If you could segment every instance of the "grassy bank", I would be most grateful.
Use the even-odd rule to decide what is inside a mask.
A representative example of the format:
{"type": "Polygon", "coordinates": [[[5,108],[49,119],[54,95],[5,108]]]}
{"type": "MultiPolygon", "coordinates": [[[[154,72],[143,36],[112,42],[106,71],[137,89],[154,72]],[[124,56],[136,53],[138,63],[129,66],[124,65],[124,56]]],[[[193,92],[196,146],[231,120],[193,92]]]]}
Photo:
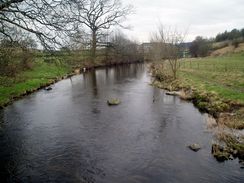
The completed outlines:
{"type": "Polygon", "coordinates": [[[196,87],[197,89],[204,90],[208,92],[215,92],[219,96],[225,100],[229,100],[240,103],[244,104],[244,53],[239,53],[241,54],[236,54],[228,56],[216,57],[212,57],[201,59],[196,59],[186,60],[181,63],[181,68],[179,74],[179,78],[186,80],[192,86],[196,87]]]}
{"type": "MultiPolygon", "coordinates": [[[[155,63],[152,67],[152,72],[155,78],[154,84],[158,87],[172,91],[181,91],[177,93],[181,98],[192,101],[199,110],[205,112],[209,113],[214,116],[219,127],[228,127],[231,129],[244,129],[244,53],[240,53],[217,57],[211,57],[195,59],[188,59],[180,60],[180,68],[178,72],[178,78],[173,81],[169,75],[169,69],[166,64],[155,63]]],[[[215,135],[222,145],[224,141],[225,146],[214,144],[213,143],[212,152],[218,161],[226,160],[232,157],[239,157],[240,161],[244,160],[244,139],[243,135],[232,133],[227,132],[224,130],[215,135]]]]}
{"type": "MultiPolygon", "coordinates": [[[[178,72],[178,78],[174,81],[170,76],[170,70],[167,64],[163,64],[157,63],[152,65],[152,72],[155,78],[154,84],[158,87],[172,91],[181,91],[177,93],[181,98],[192,101],[199,109],[201,111],[209,113],[214,116],[219,126],[226,126],[232,129],[244,129],[244,53],[239,53],[220,57],[212,57],[193,59],[188,59],[180,60],[180,68],[178,72]]],[[[239,136],[235,137],[236,134],[228,135],[223,135],[222,131],[221,137],[226,136],[231,137],[233,140],[229,144],[229,138],[224,138],[220,139],[226,143],[226,148],[222,148],[221,146],[214,146],[214,155],[227,160],[231,153],[237,153],[238,157],[244,159],[243,155],[244,149],[244,138],[239,136]],[[216,147],[221,148],[216,150],[216,147]]]]}
{"type": "Polygon", "coordinates": [[[71,67],[65,64],[49,63],[44,62],[42,59],[37,59],[34,64],[33,68],[31,70],[25,71],[19,73],[14,77],[8,77],[0,76],[0,107],[2,107],[10,103],[15,99],[32,92],[40,88],[50,84],[52,83],[59,78],[67,74],[71,71],[71,67]]]}
{"type": "MultiPolygon", "coordinates": [[[[39,89],[47,86],[69,75],[75,74],[75,71],[79,70],[84,67],[88,69],[99,67],[117,65],[123,64],[134,63],[138,61],[119,61],[115,60],[111,61],[107,61],[103,55],[98,55],[95,61],[91,61],[90,57],[88,52],[84,52],[70,53],[60,52],[53,54],[44,54],[42,53],[36,54],[32,64],[33,65],[31,69],[19,71],[15,76],[0,76],[0,109],[7,105],[14,101],[14,100],[33,92],[39,89]]],[[[16,58],[16,60],[20,60],[20,58],[16,58]]]]}
{"type": "Polygon", "coordinates": [[[184,90],[184,96],[182,97],[193,101],[196,106],[201,110],[209,113],[220,119],[218,120],[231,128],[244,129],[243,107],[244,105],[244,53],[240,53],[227,56],[219,57],[212,57],[196,59],[185,59],[180,61],[180,67],[177,80],[173,80],[164,76],[169,70],[166,65],[155,67],[154,71],[154,75],[159,83],[156,83],[161,87],[170,90],[184,90]],[[231,113],[231,119],[222,113],[231,113]],[[223,118],[226,120],[219,120],[223,118]]]}

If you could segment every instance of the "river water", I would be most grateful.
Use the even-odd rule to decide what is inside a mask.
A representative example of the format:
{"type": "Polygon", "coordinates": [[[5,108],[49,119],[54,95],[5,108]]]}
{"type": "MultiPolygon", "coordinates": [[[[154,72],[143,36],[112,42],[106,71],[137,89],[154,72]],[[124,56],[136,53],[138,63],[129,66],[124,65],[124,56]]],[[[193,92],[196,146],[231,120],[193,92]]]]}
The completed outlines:
{"type": "Polygon", "coordinates": [[[239,167],[238,160],[228,161],[221,163],[217,162],[211,155],[212,132],[207,131],[206,116],[202,114],[190,103],[183,101],[176,97],[165,95],[164,91],[150,86],[150,77],[144,64],[134,64],[109,68],[88,72],[56,83],[51,91],[42,90],[20,100],[0,111],[0,159],[1,182],[41,182],[128,183],[151,183],[206,182],[232,183],[244,182],[244,170],[239,167]],[[105,102],[112,97],[117,97],[123,102],[119,105],[111,107],[105,102]],[[190,151],[186,146],[193,143],[199,143],[203,148],[197,152],[190,151]]]}

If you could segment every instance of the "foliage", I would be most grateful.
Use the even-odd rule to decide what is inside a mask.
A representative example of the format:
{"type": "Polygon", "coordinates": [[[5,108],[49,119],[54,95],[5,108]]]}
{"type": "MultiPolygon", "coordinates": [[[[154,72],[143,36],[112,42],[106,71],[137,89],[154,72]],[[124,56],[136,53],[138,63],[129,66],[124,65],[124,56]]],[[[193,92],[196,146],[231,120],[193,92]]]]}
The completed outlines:
{"type": "Polygon", "coordinates": [[[232,44],[236,49],[242,41],[237,39],[234,39],[232,42],[232,44]]]}
{"type": "Polygon", "coordinates": [[[16,41],[16,34],[25,34],[29,33],[34,39],[39,41],[44,47],[50,49],[55,47],[59,43],[61,39],[60,39],[67,29],[70,31],[71,23],[70,18],[71,20],[70,11],[71,5],[70,1],[66,0],[57,0],[53,1],[39,0],[2,0],[0,6],[0,16],[1,24],[0,35],[0,39],[7,39],[12,41],[16,41]]]}
{"type": "Polygon", "coordinates": [[[194,57],[204,57],[208,55],[210,50],[210,42],[206,39],[205,39],[200,36],[196,37],[195,39],[190,46],[189,50],[191,55],[194,57]]]}
{"type": "Polygon", "coordinates": [[[229,40],[234,40],[242,37],[243,39],[244,37],[244,28],[239,30],[238,29],[234,29],[228,32],[229,31],[222,32],[224,33],[219,33],[216,37],[215,39],[217,43],[218,42],[229,40]]]}
{"type": "Polygon", "coordinates": [[[141,61],[143,60],[143,56],[139,49],[138,48],[138,44],[135,42],[130,40],[123,34],[119,32],[117,32],[110,37],[110,44],[106,45],[105,54],[105,58],[107,61],[108,62],[130,62],[141,61]]]}
{"type": "Polygon", "coordinates": [[[26,69],[31,69],[32,67],[33,58],[33,54],[27,47],[28,44],[29,47],[29,43],[27,44],[27,40],[23,40],[20,42],[14,41],[2,40],[0,44],[0,75],[3,76],[14,76],[19,72],[26,69]]]}
{"type": "Polygon", "coordinates": [[[94,61],[97,49],[97,44],[102,41],[100,39],[106,37],[105,30],[109,30],[112,26],[113,27],[117,25],[123,27],[121,23],[123,22],[128,15],[132,13],[132,8],[130,5],[124,6],[120,0],[82,0],[84,1],[76,0],[71,1],[74,5],[74,10],[72,11],[73,15],[72,14],[73,19],[76,24],[75,31],[81,32],[80,28],[82,30],[84,25],[89,31],[90,39],[91,56],[94,61]]]}

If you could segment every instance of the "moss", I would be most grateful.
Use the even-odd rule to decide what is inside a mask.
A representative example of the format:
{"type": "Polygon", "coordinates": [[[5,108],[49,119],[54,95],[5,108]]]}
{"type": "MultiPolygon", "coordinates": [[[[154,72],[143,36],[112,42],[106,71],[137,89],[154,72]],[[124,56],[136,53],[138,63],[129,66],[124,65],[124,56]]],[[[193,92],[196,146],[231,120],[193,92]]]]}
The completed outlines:
{"type": "Polygon", "coordinates": [[[221,162],[226,160],[230,159],[230,155],[231,155],[227,149],[217,144],[213,144],[212,147],[212,153],[215,158],[219,161],[221,162]]]}
{"type": "Polygon", "coordinates": [[[217,144],[213,144],[212,147],[212,152],[215,157],[220,156],[220,159],[222,156],[226,156],[227,154],[231,155],[235,158],[239,157],[237,158],[244,160],[244,137],[238,137],[236,136],[232,133],[223,132],[219,132],[216,136],[220,143],[225,145],[226,146],[221,146],[217,144]]]}
{"type": "Polygon", "coordinates": [[[236,153],[238,154],[236,154],[238,158],[244,160],[244,144],[240,143],[235,143],[237,144],[232,144],[232,146],[231,147],[238,152],[236,153]]]}
{"type": "Polygon", "coordinates": [[[118,105],[122,102],[118,99],[114,98],[107,100],[107,104],[110,105],[118,105]]]}
{"type": "Polygon", "coordinates": [[[231,159],[230,158],[230,153],[226,152],[215,152],[217,153],[213,153],[213,155],[217,160],[221,162],[227,160],[231,159]]]}
{"type": "Polygon", "coordinates": [[[196,105],[201,111],[206,111],[208,104],[209,103],[205,102],[198,101],[197,100],[196,105]]]}

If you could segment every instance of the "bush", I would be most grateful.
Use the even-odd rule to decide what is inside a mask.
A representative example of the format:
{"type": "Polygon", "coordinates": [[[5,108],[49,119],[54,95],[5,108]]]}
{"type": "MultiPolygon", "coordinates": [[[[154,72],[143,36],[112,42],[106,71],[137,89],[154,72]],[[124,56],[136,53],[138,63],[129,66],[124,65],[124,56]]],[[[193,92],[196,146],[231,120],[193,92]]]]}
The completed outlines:
{"type": "Polygon", "coordinates": [[[6,76],[13,77],[17,75],[20,71],[28,69],[31,69],[33,65],[33,55],[30,50],[24,47],[22,47],[22,45],[17,42],[13,42],[5,40],[2,40],[0,46],[0,76],[6,76]]]}
{"type": "Polygon", "coordinates": [[[203,38],[199,36],[192,42],[192,44],[190,46],[189,50],[191,55],[194,57],[204,57],[208,55],[210,50],[210,44],[209,40],[203,38]]]}
{"type": "Polygon", "coordinates": [[[222,41],[224,42],[213,43],[212,48],[212,50],[216,50],[224,48],[228,46],[229,46],[229,41],[222,41]]]}
{"type": "Polygon", "coordinates": [[[11,48],[5,47],[7,48],[1,47],[0,48],[0,75],[3,76],[15,76],[16,72],[17,74],[17,69],[15,65],[11,62],[14,60],[14,56],[13,49],[11,48]]]}
{"type": "Polygon", "coordinates": [[[33,68],[33,59],[34,61],[33,57],[34,58],[33,54],[29,51],[24,51],[22,54],[22,56],[21,63],[20,63],[23,70],[27,70],[25,69],[29,70],[33,68]]]}
{"type": "Polygon", "coordinates": [[[238,47],[241,42],[240,40],[236,39],[235,38],[232,42],[232,44],[236,49],[238,47]]]}

